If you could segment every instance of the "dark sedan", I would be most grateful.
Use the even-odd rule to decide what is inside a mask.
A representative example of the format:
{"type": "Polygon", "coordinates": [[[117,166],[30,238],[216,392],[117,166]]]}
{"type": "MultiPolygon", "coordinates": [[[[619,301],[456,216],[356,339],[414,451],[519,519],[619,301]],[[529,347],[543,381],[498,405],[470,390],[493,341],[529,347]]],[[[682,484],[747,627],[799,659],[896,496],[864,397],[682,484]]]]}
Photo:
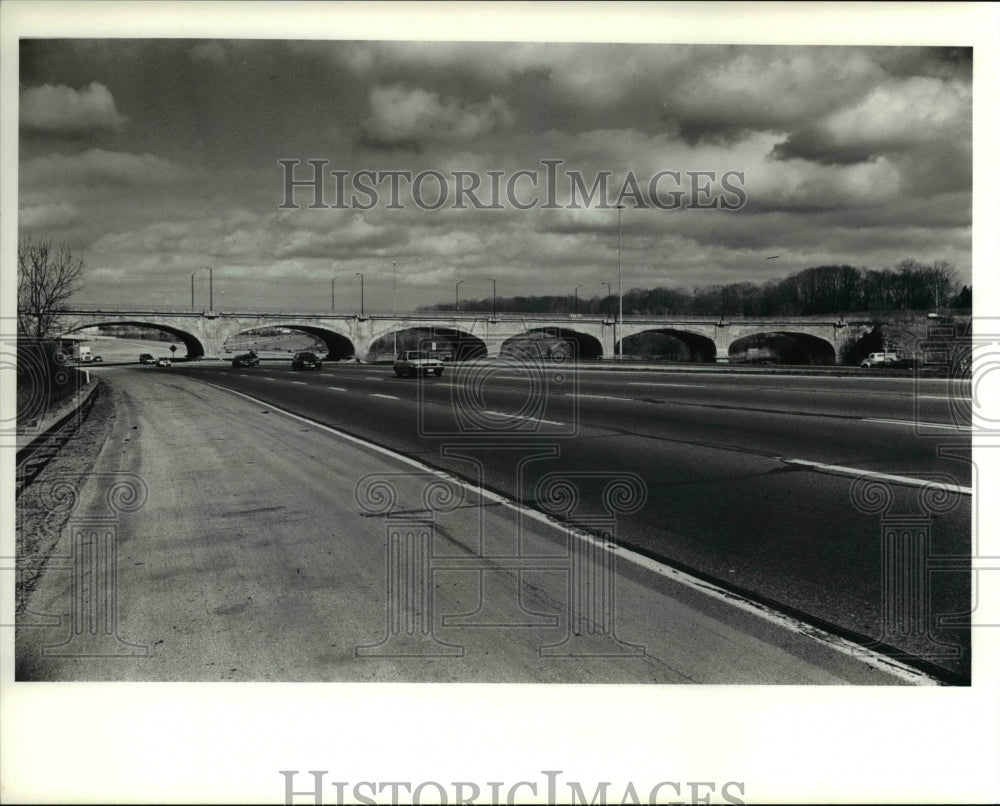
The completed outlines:
{"type": "Polygon", "coordinates": [[[255,352],[252,351],[247,353],[238,355],[232,359],[232,367],[255,367],[259,365],[259,358],[255,352]]]}
{"type": "Polygon", "coordinates": [[[309,352],[297,352],[292,359],[292,370],[303,369],[322,369],[322,361],[315,353],[309,352]]]}

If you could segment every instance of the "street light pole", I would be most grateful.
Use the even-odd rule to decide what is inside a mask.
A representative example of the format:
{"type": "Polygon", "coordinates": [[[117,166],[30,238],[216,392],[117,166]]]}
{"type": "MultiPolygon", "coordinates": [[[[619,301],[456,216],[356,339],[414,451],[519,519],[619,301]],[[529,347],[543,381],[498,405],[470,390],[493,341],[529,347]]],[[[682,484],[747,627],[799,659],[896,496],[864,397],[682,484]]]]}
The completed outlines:
{"type": "MultiPolygon", "coordinates": [[[[393,316],[396,317],[396,262],[394,259],[393,264],[393,316]]],[[[398,355],[398,331],[394,330],[393,334],[394,338],[394,349],[393,354],[394,356],[398,355]]]]}
{"type": "Polygon", "coordinates": [[[364,275],[360,272],[356,272],[355,275],[361,278],[361,310],[360,314],[363,319],[364,315],[364,275]]]}
{"type": "Polygon", "coordinates": [[[194,279],[197,273],[198,272],[191,272],[191,307],[193,311],[195,306],[194,289],[194,279]]]}
{"type": "Polygon", "coordinates": [[[212,267],[204,267],[209,271],[210,279],[210,299],[209,310],[214,312],[213,283],[213,271],[212,267]]]}
{"type": "Polygon", "coordinates": [[[623,291],[622,286],[622,233],[621,212],[624,205],[616,205],[618,212],[618,293],[619,299],[618,324],[616,337],[618,358],[623,358],[623,308],[622,295],[623,291]]]}
{"type": "Polygon", "coordinates": [[[455,290],[455,311],[457,312],[459,309],[459,286],[466,281],[461,280],[456,283],[455,290]]]}
{"type": "Polygon", "coordinates": [[[331,312],[335,312],[335,282],[337,278],[335,275],[331,280],[331,312]]]}
{"type": "Polygon", "coordinates": [[[578,315],[578,291],[581,286],[577,286],[574,290],[574,313],[578,315]]]}
{"type": "Polygon", "coordinates": [[[493,295],[492,318],[496,320],[496,280],[491,278],[487,278],[493,283],[493,295]]]}

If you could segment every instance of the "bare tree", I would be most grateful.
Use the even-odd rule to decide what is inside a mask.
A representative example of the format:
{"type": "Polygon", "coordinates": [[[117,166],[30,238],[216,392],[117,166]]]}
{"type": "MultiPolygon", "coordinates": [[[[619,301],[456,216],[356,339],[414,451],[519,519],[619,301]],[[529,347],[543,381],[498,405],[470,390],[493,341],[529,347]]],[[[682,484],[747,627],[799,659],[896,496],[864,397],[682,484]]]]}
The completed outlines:
{"type": "Polygon", "coordinates": [[[955,279],[956,273],[954,268],[949,262],[937,260],[933,263],[928,272],[929,280],[934,292],[935,308],[946,305],[955,289],[956,283],[955,279]]]}
{"type": "Polygon", "coordinates": [[[64,245],[53,246],[47,241],[28,237],[20,240],[18,247],[18,332],[20,336],[43,340],[52,338],[60,334],[62,313],[69,298],[84,285],[83,276],[85,263],[82,258],[76,256],[64,245]]]}

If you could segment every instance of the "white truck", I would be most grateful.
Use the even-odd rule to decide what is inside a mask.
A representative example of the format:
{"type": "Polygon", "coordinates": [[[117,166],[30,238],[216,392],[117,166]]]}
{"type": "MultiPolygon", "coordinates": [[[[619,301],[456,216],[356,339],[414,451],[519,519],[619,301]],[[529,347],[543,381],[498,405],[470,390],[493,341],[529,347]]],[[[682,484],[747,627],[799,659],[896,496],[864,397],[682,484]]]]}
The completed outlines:
{"type": "Polygon", "coordinates": [[[894,364],[900,360],[896,352],[886,351],[871,352],[860,364],[861,367],[866,368],[881,366],[888,366],[894,364]]]}
{"type": "Polygon", "coordinates": [[[88,363],[93,361],[93,357],[92,351],[89,346],[81,345],[76,345],[75,357],[78,362],[88,363]]]}

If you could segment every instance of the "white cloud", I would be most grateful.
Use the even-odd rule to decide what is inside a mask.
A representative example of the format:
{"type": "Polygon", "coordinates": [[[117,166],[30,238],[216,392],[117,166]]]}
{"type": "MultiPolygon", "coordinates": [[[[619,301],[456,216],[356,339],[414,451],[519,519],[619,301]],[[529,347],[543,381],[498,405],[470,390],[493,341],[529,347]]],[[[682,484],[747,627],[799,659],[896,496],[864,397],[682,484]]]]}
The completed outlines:
{"type": "Polygon", "coordinates": [[[69,186],[86,185],[90,187],[103,185],[124,186],[162,185],[177,181],[187,175],[187,171],[167,160],[148,153],[139,155],[95,149],[72,155],[54,154],[33,159],[25,163],[21,169],[21,181],[27,188],[45,185],[69,186]]]}
{"type": "Polygon", "coordinates": [[[863,143],[875,148],[886,145],[912,144],[937,140],[957,131],[969,132],[971,125],[971,93],[968,87],[925,77],[912,77],[907,80],[877,87],[858,104],[833,114],[821,125],[835,145],[846,143],[863,143]]]}
{"type": "Polygon", "coordinates": [[[49,231],[62,229],[80,220],[81,216],[80,210],[70,203],[62,201],[52,204],[41,204],[36,206],[24,207],[19,210],[19,226],[21,230],[27,232],[44,230],[49,231]]]}
{"type": "Polygon", "coordinates": [[[114,99],[107,88],[95,81],[87,87],[78,91],[64,85],[45,85],[38,87],[30,87],[23,90],[20,97],[20,126],[26,130],[73,135],[85,134],[96,130],[115,130],[124,126],[128,119],[116,110],[114,99]]]}
{"type": "Polygon", "coordinates": [[[509,123],[511,116],[505,100],[492,94],[486,101],[466,103],[452,100],[442,100],[438,94],[417,88],[410,89],[396,85],[387,87],[374,87],[370,92],[371,115],[365,128],[372,136],[390,142],[417,140],[428,138],[447,140],[469,140],[495,130],[509,123]]]}

